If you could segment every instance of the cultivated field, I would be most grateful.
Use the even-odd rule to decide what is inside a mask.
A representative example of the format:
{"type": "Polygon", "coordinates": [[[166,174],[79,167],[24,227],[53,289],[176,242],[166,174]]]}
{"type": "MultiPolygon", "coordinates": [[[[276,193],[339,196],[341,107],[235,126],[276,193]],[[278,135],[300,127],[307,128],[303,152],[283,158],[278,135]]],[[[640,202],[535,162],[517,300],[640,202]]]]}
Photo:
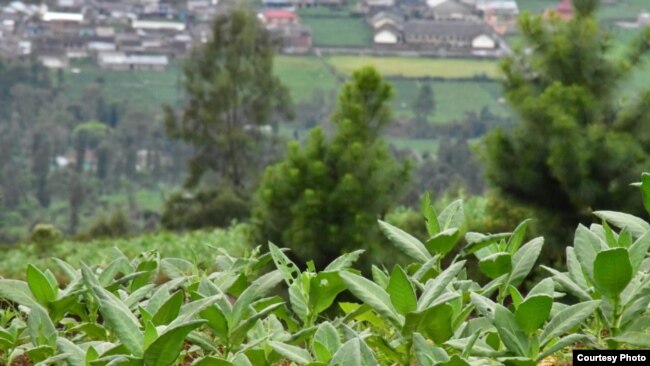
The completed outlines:
{"type": "Polygon", "coordinates": [[[342,73],[346,74],[350,74],[355,70],[361,67],[369,65],[375,66],[384,77],[391,77],[398,76],[410,78],[457,78],[488,77],[493,78],[498,76],[497,62],[491,61],[469,60],[459,59],[443,59],[400,57],[370,57],[350,56],[347,55],[343,56],[335,56],[327,57],[327,62],[342,73]]]}

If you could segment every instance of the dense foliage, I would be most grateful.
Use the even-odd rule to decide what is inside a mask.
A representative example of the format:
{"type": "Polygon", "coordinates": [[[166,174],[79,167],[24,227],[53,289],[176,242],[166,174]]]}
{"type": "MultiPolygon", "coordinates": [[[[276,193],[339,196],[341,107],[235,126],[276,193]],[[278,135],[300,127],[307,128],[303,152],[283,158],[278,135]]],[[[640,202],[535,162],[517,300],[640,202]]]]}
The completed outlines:
{"type": "Polygon", "coordinates": [[[333,137],[327,138],[322,128],[314,128],[303,146],[296,142],[290,143],[287,156],[282,162],[268,168],[259,186],[254,216],[262,236],[292,249],[302,263],[312,259],[319,265],[327,264],[344,251],[365,248],[376,241],[375,221],[379,217],[383,217],[399,198],[409,179],[409,165],[395,162],[382,138],[382,132],[390,121],[389,103],[393,92],[391,86],[385,82],[375,69],[368,67],[356,71],[341,92],[337,109],[332,119],[336,129],[333,137]]]}
{"type": "MultiPolygon", "coordinates": [[[[395,245],[414,261],[388,270],[373,266],[370,280],[351,267],[363,253],[362,249],[342,255],[320,270],[311,265],[302,271],[275,245],[269,244],[269,253],[261,254],[257,250],[240,259],[224,253],[214,256],[214,267],[205,269],[181,258],[165,258],[153,250],[130,259],[117,250],[115,259],[103,267],[73,266],[60,259],[54,260],[67,280],[59,284],[51,271],[28,265],[25,281],[0,278],[0,358],[7,364],[134,365],[252,365],[259,366],[292,363],[311,366],[384,365],[532,365],[550,356],[562,359],[569,348],[627,348],[650,347],[650,275],[650,224],[643,219],[621,212],[601,211],[595,214],[604,221],[590,227],[578,226],[573,247],[567,248],[567,273],[547,268],[551,276],[535,284],[526,294],[520,287],[535,265],[544,243],[540,237],[525,241],[528,222],[522,222],[513,232],[487,235],[473,232],[465,233],[465,244],[447,266],[449,254],[461,243],[462,203],[455,201],[438,214],[425,196],[422,207],[430,239],[423,243],[395,226],[382,221],[378,224],[395,245]],[[480,284],[467,276],[466,263],[477,260],[481,271],[492,280],[480,284]],[[346,289],[357,299],[353,302],[335,302],[346,289]],[[273,293],[281,283],[288,292],[284,298],[273,293]],[[272,263],[275,270],[265,269],[272,263]]],[[[645,205],[650,213],[650,175],[645,174],[641,186],[645,205]]]]}
{"type": "Polygon", "coordinates": [[[635,213],[642,212],[639,203],[631,199],[628,183],[650,165],[650,147],[647,130],[643,127],[650,112],[647,93],[625,102],[623,86],[634,69],[641,66],[649,49],[650,29],[646,29],[627,49],[627,53],[619,58],[612,54],[613,43],[611,36],[599,24],[596,13],[600,0],[574,0],[575,16],[569,22],[558,18],[524,15],[519,21],[526,46],[502,62],[506,97],[520,117],[520,124],[509,132],[497,128],[485,141],[483,150],[488,180],[503,196],[537,209],[555,229],[571,229],[577,222],[584,221],[594,209],[617,209],[635,213]]]}
{"type": "Polygon", "coordinates": [[[160,232],[149,234],[142,234],[135,237],[98,239],[85,242],[75,241],[63,238],[55,227],[48,225],[39,225],[35,228],[31,244],[4,247],[0,247],[0,277],[18,278],[24,276],[24,264],[28,263],[43,269],[51,270],[57,277],[64,275],[51,259],[52,257],[63,258],[72,265],[77,266],[82,262],[91,265],[104,267],[116,258],[117,252],[113,249],[118,247],[120,252],[129,257],[133,257],[143,252],[155,250],[163,257],[174,257],[191,261],[199,267],[208,268],[212,265],[214,250],[224,250],[233,255],[242,255],[251,248],[251,228],[244,224],[238,224],[227,229],[218,229],[190,232],[181,234],[170,232],[160,232]]]}
{"type": "Polygon", "coordinates": [[[166,126],[171,137],[181,139],[191,144],[195,149],[195,154],[189,161],[189,175],[186,183],[188,187],[196,187],[205,173],[216,173],[221,180],[239,189],[250,183],[248,177],[259,169],[258,162],[265,154],[263,140],[265,136],[261,128],[269,124],[272,116],[277,113],[283,116],[291,116],[291,104],[287,89],[273,73],[273,60],[275,48],[270,35],[259,22],[252,10],[236,9],[227,13],[216,16],[213,21],[211,38],[204,44],[194,49],[192,54],[185,64],[184,74],[185,78],[186,100],[181,119],[177,118],[172,108],[168,106],[166,126]]]}

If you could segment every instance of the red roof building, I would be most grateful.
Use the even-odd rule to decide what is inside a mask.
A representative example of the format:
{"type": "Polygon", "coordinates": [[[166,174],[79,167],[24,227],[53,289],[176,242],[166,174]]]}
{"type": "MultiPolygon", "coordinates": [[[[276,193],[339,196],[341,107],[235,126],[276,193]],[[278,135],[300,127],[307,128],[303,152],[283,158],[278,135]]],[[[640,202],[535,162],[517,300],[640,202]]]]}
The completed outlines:
{"type": "Polygon", "coordinates": [[[281,26],[291,24],[295,24],[299,23],[299,17],[295,12],[286,10],[267,10],[258,15],[263,23],[268,26],[281,26]]]}
{"type": "Polygon", "coordinates": [[[574,9],[572,4],[572,0],[561,0],[563,1],[556,6],[556,11],[559,17],[565,20],[569,20],[573,18],[574,13],[574,9]]]}

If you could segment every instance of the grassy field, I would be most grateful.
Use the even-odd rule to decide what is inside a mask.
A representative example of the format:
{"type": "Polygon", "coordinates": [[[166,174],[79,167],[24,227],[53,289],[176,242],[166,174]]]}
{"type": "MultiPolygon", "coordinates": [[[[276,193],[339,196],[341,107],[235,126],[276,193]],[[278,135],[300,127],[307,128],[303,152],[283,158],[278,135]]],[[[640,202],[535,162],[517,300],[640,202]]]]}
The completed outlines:
{"type": "Polygon", "coordinates": [[[147,71],[113,71],[101,69],[91,62],[74,66],[80,71],[74,74],[71,69],[66,70],[65,76],[66,88],[66,93],[73,97],[80,96],[87,87],[98,80],[102,79],[107,98],[114,100],[127,100],[132,104],[145,106],[149,108],[160,108],[162,104],[175,102],[180,98],[182,91],[180,81],[181,63],[172,63],[165,72],[147,71]]]}
{"type": "Polygon", "coordinates": [[[339,84],[336,77],[325,67],[322,60],[315,57],[300,57],[280,56],[275,59],[275,73],[289,89],[295,102],[305,101],[310,99],[315,89],[321,89],[325,91],[338,90],[339,84]]]}
{"type": "Polygon", "coordinates": [[[12,246],[0,247],[0,277],[23,278],[26,264],[30,263],[42,269],[50,268],[54,273],[60,272],[51,257],[62,258],[75,266],[82,262],[92,265],[105,265],[120,254],[111,248],[117,248],[128,257],[133,257],[145,251],[156,250],[163,256],[181,258],[193,261],[202,266],[208,267],[214,265],[214,260],[219,253],[216,248],[223,248],[230,254],[236,256],[241,255],[249,247],[248,232],[249,228],[245,225],[238,225],[228,229],[218,229],[207,231],[198,231],[185,234],[162,232],[138,236],[130,239],[103,239],[86,242],[65,241],[42,248],[32,244],[21,244],[12,246]]]}
{"type": "MultiPolygon", "coordinates": [[[[620,0],[614,4],[603,4],[600,9],[599,16],[601,20],[610,20],[634,19],[643,11],[650,11],[650,2],[647,0],[620,0]]],[[[549,8],[554,8],[561,1],[557,0],[517,0],[518,4],[521,11],[528,11],[532,13],[540,13],[549,8]]]]}
{"type": "Polygon", "coordinates": [[[368,57],[350,56],[346,55],[344,56],[335,56],[327,57],[327,62],[339,71],[345,74],[350,74],[355,70],[364,66],[371,65],[377,68],[384,77],[398,76],[413,78],[435,77],[448,78],[469,78],[479,76],[497,77],[497,62],[491,61],[452,59],[414,58],[406,57],[368,57]]]}
{"type": "Polygon", "coordinates": [[[314,46],[333,47],[364,47],[371,46],[372,42],[372,30],[362,18],[353,18],[346,14],[341,16],[331,16],[326,17],[318,16],[306,16],[302,17],[302,22],[311,27],[314,46]]]}
{"type": "Polygon", "coordinates": [[[434,154],[437,152],[438,147],[438,143],[436,139],[414,139],[394,138],[389,139],[389,143],[397,148],[402,149],[411,149],[416,152],[421,154],[427,152],[434,154]]]}
{"type": "MultiPolygon", "coordinates": [[[[478,113],[485,107],[489,108],[492,113],[505,117],[509,112],[506,106],[500,103],[501,93],[501,88],[499,83],[495,81],[490,82],[454,81],[431,81],[436,107],[431,118],[431,122],[444,123],[462,119],[468,113],[478,113]]],[[[389,80],[394,85],[396,92],[394,107],[394,113],[399,116],[412,117],[411,107],[423,82],[410,79],[389,80]]]]}

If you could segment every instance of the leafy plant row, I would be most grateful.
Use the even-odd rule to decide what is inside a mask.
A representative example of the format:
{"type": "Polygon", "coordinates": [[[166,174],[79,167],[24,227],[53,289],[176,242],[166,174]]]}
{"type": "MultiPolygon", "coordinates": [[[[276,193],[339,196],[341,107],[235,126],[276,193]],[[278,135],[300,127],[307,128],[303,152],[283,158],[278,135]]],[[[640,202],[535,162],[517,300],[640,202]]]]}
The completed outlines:
{"type": "MultiPolygon", "coordinates": [[[[462,233],[463,204],[457,200],[438,214],[426,195],[421,206],[430,238],[424,243],[398,228],[380,220],[381,229],[393,243],[413,260],[412,264],[387,269],[374,266],[369,279],[352,267],[363,251],[345,253],[319,272],[311,263],[302,271],[281,249],[271,244],[265,254],[258,249],[239,259],[222,250],[215,259],[215,271],[204,271],[185,259],[163,258],[153,250],[130,259],[122,255],[103,268],[75,267],[60,259],[53,259],[69,281],[59,285],[52,272],[28,265],[25,281],[0,279],[0,363],[87,366],[130,365],[162,366],[173,365],[256,365],[292,364],[319,366],[376,365],[533,365],[549,356],[561,358],[568,348],[625,348],[650,347],[650,224],[643,219],[623,213],[607,211],[595,212],[601,223],[577,228],[573,245],[566,248],[566,272],[543,266],[550,276],[538,282],[526,293],[520,292],[521,285],[534,268],[543,246],[542,237],[525,241],[528,221],[522,222],[513,232],[496,234],[462,233]],[[484,285],[468,277],[467,262],[473,260],[490,281],[484,285]],[[352,294],[356,301],[336,302],[345,290],[352,294]]],[[[641,185],[645,207],[650,211],[650,175],[644,173],[641,185]]]]}

